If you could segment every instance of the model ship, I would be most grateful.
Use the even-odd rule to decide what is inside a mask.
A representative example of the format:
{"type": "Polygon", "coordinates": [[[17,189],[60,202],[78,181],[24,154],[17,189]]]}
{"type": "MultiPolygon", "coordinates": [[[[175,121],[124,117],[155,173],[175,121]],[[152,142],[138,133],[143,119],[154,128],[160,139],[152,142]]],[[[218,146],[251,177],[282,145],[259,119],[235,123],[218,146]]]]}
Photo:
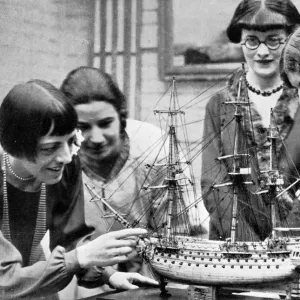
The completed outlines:
{"type": "MultiPolygon", "coordinates": [[[[289,192],[300,179],[295,177],[291,183],[285,182],[284,177],[277,165],[274,153],[276,139],[280,138],[273,121],[272,110],[271,112],[269,133],[270,161],[268,170],[256,170],[258,178],[267,178],[261,185],[252,179],[253,169],[253,159],[247,150],[241,146],[243,120],[246,109],[250,104],[249,99],[241,97],[240,92],[234,101],[223,103],[235,107],[234,113],[235,131],[233,142],[233,150],[231,155],[215,157],[217,161],[227,161],[229,168],[229,180],[222,182],[216,182],[211,186],[211,190],[230,186],[232,191],[231,222],[230,238],[224,241],[218,240],[211,240],[190,236],[191,228],[189,221],[189,213],[193,213],[202,199],[194,196],[195,202],[187,205],[184,199],[195,190],[195,183],[192,178],[186,175],[188,168],[192,166],[190,159],[183,155],[178,142],[177,131],[179,127],[177,119],[185,113],[176,105],[175,88],[175,81],[173,79],[170,106],[168,110],[155,110],[156,114],[166,114],[169,120],[166,141],[168,148],[168,154],[164,163],[166,175],[162,185],[156,186],[147,186],[146,189],[156,189],[164,191],[158,195],[164,199],[164,209],[157,213],[156,219],[159,221],[154,232],[153,228],[148,240],[143,242],[141,256],[150,264],[154,271],[162,277],[173,281],[197,285],[236,286],[271,283],[295,278],[299,279],[298,272],[300,264],[300,243],[299,228],[291,228],[286,224],[280,224],[278,217],[277,199],[282,195],[289,192]],[[260,195],[267,195],[271,199],[270,206],[270,223],[272,228],[270,236],[266,239],[261,241],[239,241],[237,235],[238,221],[241,207],[236,189],[241,188],[247,190],[251,185],[251,193],[257,194],[259,199],[260,195]]],[[[115,217],[124,227],[131,227],[136,224],[129,222],[110,205],[108,200],[101,197],[89,186],[93,201],[102,201],[115,217]]],[[[158,165],[154,161],[150,168],[154,168],[158,165]]]]}

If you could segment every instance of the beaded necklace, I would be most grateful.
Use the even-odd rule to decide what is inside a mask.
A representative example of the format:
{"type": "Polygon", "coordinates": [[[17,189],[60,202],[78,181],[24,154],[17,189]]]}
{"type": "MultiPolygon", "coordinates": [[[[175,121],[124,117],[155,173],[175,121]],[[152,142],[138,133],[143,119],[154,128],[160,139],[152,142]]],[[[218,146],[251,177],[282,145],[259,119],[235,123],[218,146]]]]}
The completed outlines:
{"type": "Polygon", "coordinates": [[[15,173],[10,163],[9,158],[7,154],[8,153],[4,153],[5,160],[8,167],[11,173],[17,178],[22,181],[28,181],[33,179],[34,177],[35,179],[35,176],[31,176],[26,178],[20,176],[15,173]]]}
{"type": "MultiPolygon", "coordinates": [[[[35,230],[30,254],[29,265],[33,264],[34,262],[38,261],[38,257],[40,256],[40,249],[39,244],[46,232],[46,184],[42,182],[41,186],[41,190],[38,208],[35,230]]],[[[12,242],[11,235],[9,217],[9,206],[8,202],[7,181],[7,155],[8,154],[4,153],[2,162],[3,180],[3,214],[2,231],[5,238],[11,242],[12,242]]]]}
{"type": "Polygon", "coordinates": [[[283,84],[282,84],[276,88],[275,88],[271,91],[263,91],[256,89],[251,85],[250,84],[247,79],[245,74],[244,78],[245,76],[245,82],[248,89],[253,92],[257,94],[258,95],[260,95],[266,97],[271,95],[279,91],[283,88],[283,84]]]}

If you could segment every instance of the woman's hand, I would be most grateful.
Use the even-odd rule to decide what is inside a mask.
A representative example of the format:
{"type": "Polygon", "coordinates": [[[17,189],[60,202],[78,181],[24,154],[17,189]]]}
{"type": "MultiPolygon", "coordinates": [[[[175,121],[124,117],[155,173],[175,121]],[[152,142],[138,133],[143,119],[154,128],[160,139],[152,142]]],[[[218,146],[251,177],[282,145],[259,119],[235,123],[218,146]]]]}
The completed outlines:
{"type": "Polygon", "coordinates": [[[159,283],[153,279],[143,276],[142,275],[138,273],[124,272],[116,272],[111,275],[109,279],[109,283],[116,289],[128,290],[140,288],[139,287],[140,284],[153,285],[157,286],[159,283]],[[138,285],[133,284],[133,283],[137,283],[138,285]]]}
{"type": "Polygon", "coordinates": [[[77,248],[77,258],[79,263],[82,268],[93,266],[103,267],[112,265],[120,263],[128,260],[128,256],[134,251],[138,241],[138,237],[143,236],[147,234],[147,230],[138,228],[132,229],[126,229],[117,231],[113,231],[106,234],[102,235],[94,240],[77,248]]]}

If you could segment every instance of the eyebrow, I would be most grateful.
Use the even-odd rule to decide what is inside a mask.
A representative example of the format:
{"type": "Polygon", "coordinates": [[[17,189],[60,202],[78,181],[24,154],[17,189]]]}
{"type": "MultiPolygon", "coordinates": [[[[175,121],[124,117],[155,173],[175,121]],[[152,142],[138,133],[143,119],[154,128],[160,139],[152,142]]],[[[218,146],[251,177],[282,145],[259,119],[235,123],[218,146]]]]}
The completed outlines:
{"type": "Polygon", "coordinates": [[[270,37],[280,37],[280,34],[271,34],[267,36],[267,38],[270,37]]]}
{"type": "MultiPolygon", "coordinates": [[[[97,120],[99,120],[99,121],[108,119],[112,119],[116,117],[112,116],[106,116],[104,117],[103,117],[97,120]]],[[[90,121],[88,120],[80,120],[80,119],[76,122],[79,123],[90,123],[90,121]]]]}
{"type": "MultiPolygon", "coordinates": [[[[62,142],[59,140],[51,140],[53,141],[49,140],[51,141],[47,141],[45,142],[39,143],[39,146],[47,145],[51,144],[60,143],[62,142]]],[[[76,133],[75,131],[72,135],[70,132],[70,135],[68,139],[66,140],[69,140],[75,137],[76,137],[76,133]]]]}

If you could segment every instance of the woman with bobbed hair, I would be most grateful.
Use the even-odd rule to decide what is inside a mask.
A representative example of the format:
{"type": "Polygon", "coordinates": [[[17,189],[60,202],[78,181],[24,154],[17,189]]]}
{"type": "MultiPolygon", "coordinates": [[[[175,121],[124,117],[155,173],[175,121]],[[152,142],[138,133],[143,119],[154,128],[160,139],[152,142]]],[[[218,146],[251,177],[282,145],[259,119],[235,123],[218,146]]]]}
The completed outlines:
{"type": "MultiPolygon", "coordinates": [[[[109,283],[116,287],[130,285],[128,276],[103,267],[126,261],[135,248],[137,238],[147,232],[143,229],[132,229],[109,233],[91,241],[89,237],[94,228],[86,226],[84,212],[83,187],[78,156],[73,156],[78,149],[79,137],[77,133],[77,115],[72,105],[64,94],[49,83],[38,79],[14,86],[4,99],[0,108],[0,141],[2,148],[0,152],[0,163],[1,167],[0,182],[0,299],[56,299],[56,293],[68,285],[74,275],[78,276],[80,283],[86,286],[92,286],[109,283]],[[52,252],[49,259],[44,259],[40,242],[48,228],[50,232],[50,247],[52,252]]],[[[136,274],[133,280],[154,283],[154,281],[136,274]]]]}
{"type": "MultiPolygon", "coordinates": [[[[258,164],[257,168],[261,174],[265,174],[265,181],[269,175],[266,171],[270,162],[268,134],[270,123],[270,112],[273,108],[274,123],[279,130],[281,138],[277,140],[277,151],[282,155],[283,140],[289,152],[294,152],[294,142],[291,138],[297,129],[296,119],[299,103],[297,91],[282,83],[279,65],[281,53],[288,36],[300,23],[300,14],[291,0],[242,0],[237,6],[226,32],[230,41],[241,45],[246,63],[245,70],[239,70],[229,79],[226,91],[221,92],[212,97],[206,107],[206,115],[204,127],[204,136],[210,135],[216,137],[215,142],[204,150],[202,158],[202,175],[201,179],[202,193],[207,210],[211,214],[209,234],[210,239],[219,239],[223,240],[230,237],[231,227],[232,187],[225,187],[221,189],[215,189],[212,193],[208,193],[215,182],[225,182],[230,180],[225,160],[217,164],[213,162],[218,156],[232,154],[231,142],[234,136],[234,123],[229,126],[224,130],[220,130],[224,124],[228,124],[234,115],[235,105],[223,105],[224,102],[234,102],[238,94],[243,98],[249,99],[249,108],[242,109],[244,113],[250,110],[250,114],[243,115],[243,126],[245,141],[249,147],[250,155],[258,164]],[[210,171],[212,165],[215,165],[214,170],[210,171]],[[251,119],[247,115],[251,115],[251,119]]],[[[243,206],[240,219],[237,226],[237,240],[263,240],[271,234],[270,207],[270,200],[266,194],[258,194],[254,190],[249,193],[250,201],[244,190],[239,190],[238,195],[239,203],[243,206]]],[[[300,225],[299,216],[294,219],[289,211],[297,205],[287,193],[283,193],[278,201],[281,205],[281,218],[287,222],[293,227],[300,225]]],[[[286,166],[285,174],[292,174],[291,166],[286,166]]],[[[279,160],[284,156],[278,156],[279,160]]]]}
{"type": "Polygon", "coordinates": [[[300,25],[300,18],[299,13],[292,1],[288,0],[244,0],[246,1],[241,1],[237,7],[229,25],[226,30],[229,40],[233,43],[240,43],[242,38],[242,33],[243,29],[262,31],[262,32],[277,29],[285,29],[287,34],[288,35],[293,32],[298,23],[300,25]]]}

